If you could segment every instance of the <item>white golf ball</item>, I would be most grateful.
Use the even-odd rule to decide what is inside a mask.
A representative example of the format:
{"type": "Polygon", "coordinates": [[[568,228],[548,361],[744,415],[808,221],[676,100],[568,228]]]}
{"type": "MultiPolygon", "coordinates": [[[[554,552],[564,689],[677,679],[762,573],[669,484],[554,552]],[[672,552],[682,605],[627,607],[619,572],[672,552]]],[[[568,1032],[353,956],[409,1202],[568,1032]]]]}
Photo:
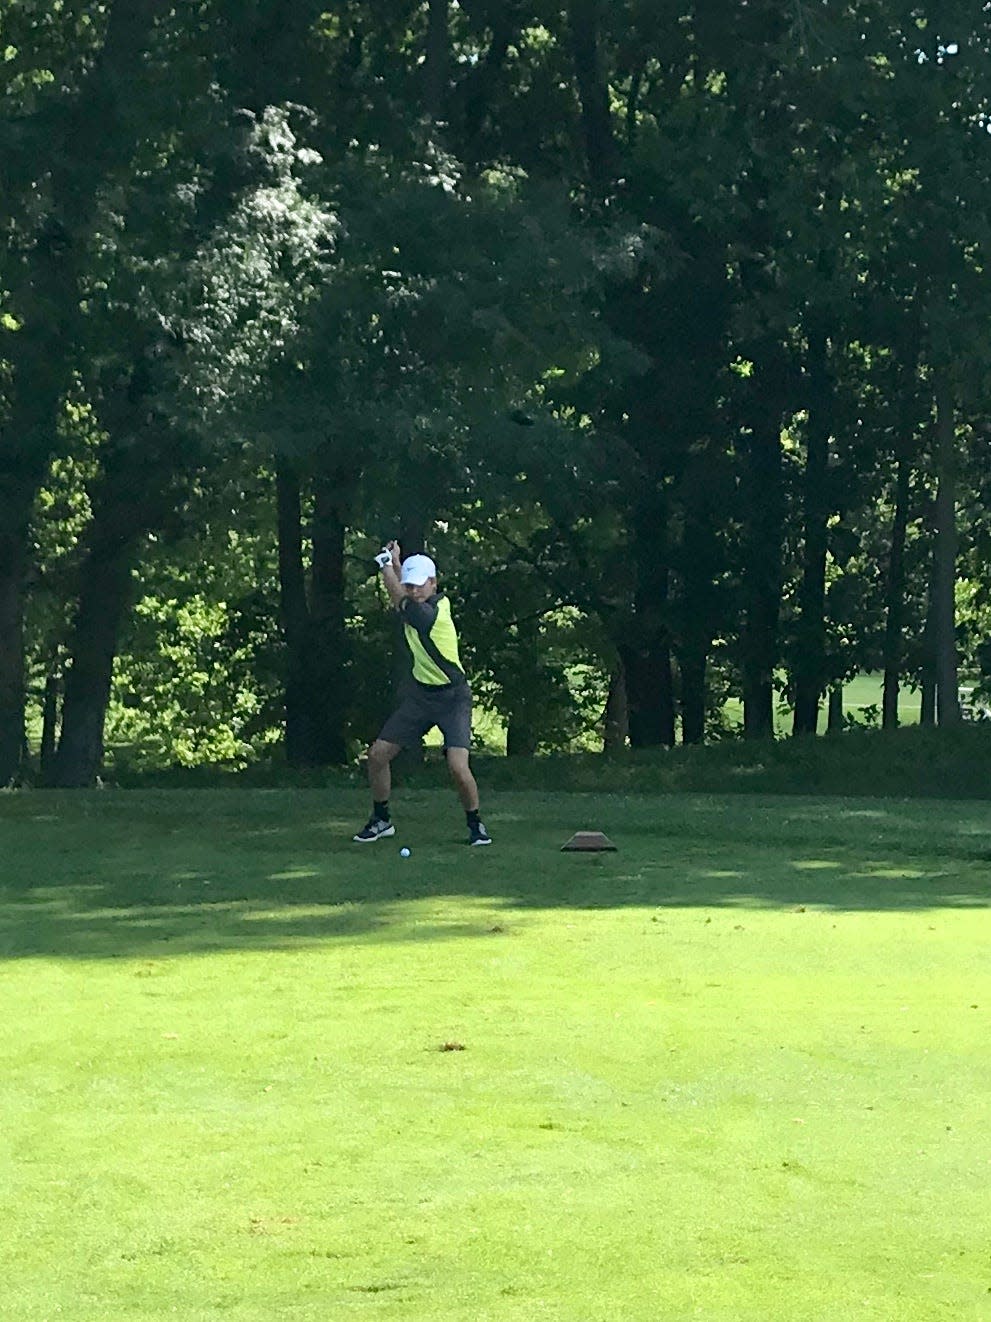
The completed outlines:
{"type": "Polygon", "coordinates": [[[400,851],[400,856],[404,858],[408,858],[411,853],[410,849],[407,847],[403,847],[400,851]]]}

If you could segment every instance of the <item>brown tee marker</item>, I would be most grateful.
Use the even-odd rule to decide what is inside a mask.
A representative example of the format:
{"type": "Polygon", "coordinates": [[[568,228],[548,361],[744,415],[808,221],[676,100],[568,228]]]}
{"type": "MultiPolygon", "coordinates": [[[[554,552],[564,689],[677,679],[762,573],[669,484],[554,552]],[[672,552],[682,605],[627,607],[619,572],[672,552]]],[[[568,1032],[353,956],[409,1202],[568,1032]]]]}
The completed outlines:
{"type": "Polygon", "coordinates": [[[562,847],[562,852],[590,852],[615,851],[617,848],[604,833],[596,831],[581,831],[575,833],[562,847]]]}

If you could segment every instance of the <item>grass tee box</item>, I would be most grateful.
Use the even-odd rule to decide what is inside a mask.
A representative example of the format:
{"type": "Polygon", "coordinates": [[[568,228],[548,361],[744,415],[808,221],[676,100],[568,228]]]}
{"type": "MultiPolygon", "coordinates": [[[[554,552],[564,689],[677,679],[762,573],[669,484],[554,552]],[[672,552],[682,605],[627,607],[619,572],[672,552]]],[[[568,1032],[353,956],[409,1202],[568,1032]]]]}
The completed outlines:
{"type": "Polygon", "coordinates": [[[361,850],[348,839],[366,798],[356,791],[24,794],[0,798],[2,1000],[3,1316],[6,1322],[202,1319],[411,1322],[645,1322],[701,1318],[711,1322],[981,1322],[989,1316],[988,1189],[991,1178],[989,899],[991,820],[987,803],[680,795],[657,798],[504,792],[487,799],[496,848],[468,850],[447,792],[409,791],[396,803],[397,839],[361,850]],[[562,854],[561,841],[591,820],[619,846],[618,853],[562,854]]]}

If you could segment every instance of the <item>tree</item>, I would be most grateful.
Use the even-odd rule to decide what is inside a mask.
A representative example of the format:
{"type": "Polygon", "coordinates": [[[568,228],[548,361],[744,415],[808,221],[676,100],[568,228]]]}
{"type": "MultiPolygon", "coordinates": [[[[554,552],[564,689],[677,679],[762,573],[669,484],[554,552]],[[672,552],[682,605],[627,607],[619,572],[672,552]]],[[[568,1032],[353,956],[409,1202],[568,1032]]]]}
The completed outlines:
{"type": "Polygon", "coordinates": [[[147,57],[157,23],[169,9],[163,0],[119,0],[111,4],[86,6],[77,23],[44,23],[42,6],[24,2],[12,6],[7,41],[17,67],[4,109],[3,146],[7,164],[2,225],[7,238],[1,284],[8,292],[2,354],[7,363],[0,468],[0,784],[17,776],[24,745],[23,585],[27,568],[27,540],[33,503],[56,445],[58,412],[69,388],[80,333],[81,287],[102,191],[128,169],[157,68],[147,57]],[[34,34],[42,31],[45,41],[34,64],[34,34]]]}
{"type": "MultiPolygon", "coordinates": [[[[192,165],[181,157],[148,181],[157,194],[179,198],[166,223],[134,228],[126,242],[107,234],[102,289],[90,298],[88,324],[92,359],[103,368],[85,376],[107,433],[74,630],[59,746],[51,774],[53,784],[69,786],[90,784],[98,771],[117,635],[126,609],[135,555],[147,533],[159,530],[219,441],[233,432],[265,381],[266,363],[284,350],[303,302],[336,231],[334,217],[305,198],[295,171],[310,160],[298,147],[285,116],[270,110],[244,144],[250,162],[228,218],[204,238],[200,214],[183,202],[182,173],[192,165]]],[[[143,209],[140,193],[132,200],[132,211],[143,209]]]]}

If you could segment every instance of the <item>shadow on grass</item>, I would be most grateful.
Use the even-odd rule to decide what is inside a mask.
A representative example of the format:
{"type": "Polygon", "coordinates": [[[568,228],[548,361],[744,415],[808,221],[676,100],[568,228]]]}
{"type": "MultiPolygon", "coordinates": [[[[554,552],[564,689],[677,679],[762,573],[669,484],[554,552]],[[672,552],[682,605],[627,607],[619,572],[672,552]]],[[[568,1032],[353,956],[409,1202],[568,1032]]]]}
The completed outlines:
{"type": "Polygon", "coordinates": [[[823,906],[841,911],[987,907],[991,899],[991,809],[982,804],[690,795],[650,799],[616,795],[508,794],[490,799],[493,849],[468,850],[450,792],[410,791],[402,798],[401,829],[395,838],[362,848],[349,839],[366,806],[363,791],[156,792],[6,795],[0,802],[0,958],[53,955],[92,958],[288,947],[338,940],[440,940],[488,934],[503,909],[823,906]],[[560,845],[575,829],[602,828],[620,845],[616,854],[562,855],[560,845]],[[398,857],[402,843],[414,850],[410,860],[398,857]]]}

